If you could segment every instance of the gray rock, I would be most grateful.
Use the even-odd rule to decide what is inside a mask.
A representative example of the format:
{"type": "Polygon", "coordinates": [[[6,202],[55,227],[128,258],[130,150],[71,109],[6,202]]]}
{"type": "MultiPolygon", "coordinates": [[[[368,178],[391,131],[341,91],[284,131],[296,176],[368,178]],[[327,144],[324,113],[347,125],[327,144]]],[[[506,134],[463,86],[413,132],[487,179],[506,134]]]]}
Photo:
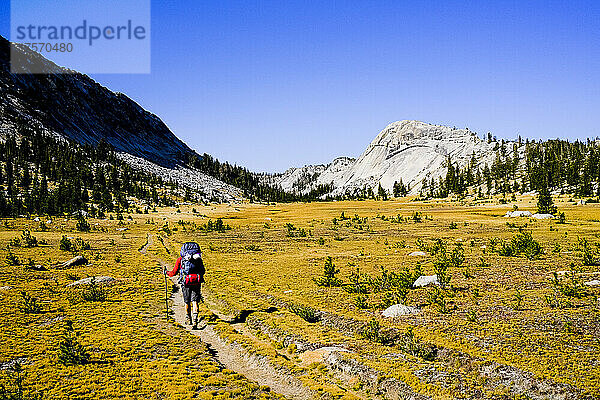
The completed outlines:
{"type": "Polygon", "coordinates": [[[553,219],[555,218],[554,215],[550,214],[545,214],[537,213],[532,215],[532,218],[539,219],[553,219]]]}
{"type": "Polygon", "coordinates": [[[383,317],[392,318],[407,315],[415,314],[420,312],[419,308],[408,306],[401,304],[396,304],[389,307],[381,313],[383,317]]]}
{"type": "MultiPolygon", "coordinates": [[[[360,190],[366,186],[375,189],[380,185],[391,193],[395,181],[401,176],[405,185],[410,185],[410,194],[417,194],[421,188],[423,179],[436,179],[445,175],[447,171],[446,162],[449,154],[461,166],[467,165],[474,153],[478,165],[491,164],[495,158],[494,145],[481,139],[473,132],[467,129],[457,129],[415,121],[404,120],[391,123],[382,130],[357,159],[345,157],[337,158],[327,165],[309,165],[299,168],[291,168],[281,174],[265,176],[262,182],[279,186],[288,191],[307,193],[321,184],[333,184],[332,195],[360,190]]],[[[520,147],[519,152],[524,152],[524,146],[520,147]]]]}
{"type": "Polygon", "coordinates": [[[533,215],[530,211],[526,211],[517,210],[513,211],[509,211],[503,216],[507,218],[512,217],[530,217],[533,215]]]}
{"type": "Polygon", "coordinates": [[[83,285],[87,285],[91,284],[93,278],[94,280],[95,278],[95,282],[99,284],[109,284],[115,282],[116,280],[115,278],[108,276],[96,276],[94,277],[90,277],[79,280],[67,285],[67,287],[78,286],[83,285]]]}
{"type": "Polygon", "coordinates": [[[425,275],[421,276],[414,282],[413,287],[423,287],[434,284],[435,285],[439,285],[438,277],[435,273],[434,275],[428,276],[425,275]]]}
{"type": "Polygon", "coordinates": [[[47,271],[49,270],[45,267],[41,265],[34,265],[32,266],[28,265],[24,267],[26,270],[43,271],[47,271]]]}
{"type": "Polygon", "coordinates": [[[63,263],[59,264],[58,265],[59,268],[70,268],[75,266],[84,265],[88,263],[88,260],[84,257],[80,255],[73,258],[63,263]]]}

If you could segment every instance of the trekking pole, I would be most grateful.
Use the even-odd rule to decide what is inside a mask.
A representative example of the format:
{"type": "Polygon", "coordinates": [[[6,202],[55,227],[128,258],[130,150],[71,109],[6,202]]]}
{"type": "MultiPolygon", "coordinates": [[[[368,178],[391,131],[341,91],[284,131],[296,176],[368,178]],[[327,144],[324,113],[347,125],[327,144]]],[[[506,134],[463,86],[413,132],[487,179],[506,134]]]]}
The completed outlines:
{"type": "Polygon", "coordinates": [[[166,319],[168,322],[169,317],[168,298],[168,284],[166,272],[166,266],[163,266],[163,273],[165,281],[165,297],[166,315],[166,319]]]}

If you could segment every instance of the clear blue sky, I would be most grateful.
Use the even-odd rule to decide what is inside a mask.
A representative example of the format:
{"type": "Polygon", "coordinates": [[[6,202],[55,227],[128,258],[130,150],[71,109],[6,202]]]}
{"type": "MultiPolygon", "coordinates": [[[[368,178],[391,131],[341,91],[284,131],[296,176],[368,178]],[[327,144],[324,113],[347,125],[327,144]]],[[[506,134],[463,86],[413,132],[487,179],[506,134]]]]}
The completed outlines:
{"type": "MultiPolygon", "coordinates": [[[[94,79],[113,90],[124,92],[147,109],[157,114],[177,135],[200,153],[206,152],[257,171],[281,171],[291,166],[327,162],[340,155],[358,156],[381,129],[394,120],[410,119],[468,128],[483,134],[490,131],[499,137],[580,138],[600,136],[600,1],[299,1],[152,1],[152,73],[148,75],[93,75],[94,79]]],[[[9,35],[9,3],[0,0],[0,34],[9,35]]]]}

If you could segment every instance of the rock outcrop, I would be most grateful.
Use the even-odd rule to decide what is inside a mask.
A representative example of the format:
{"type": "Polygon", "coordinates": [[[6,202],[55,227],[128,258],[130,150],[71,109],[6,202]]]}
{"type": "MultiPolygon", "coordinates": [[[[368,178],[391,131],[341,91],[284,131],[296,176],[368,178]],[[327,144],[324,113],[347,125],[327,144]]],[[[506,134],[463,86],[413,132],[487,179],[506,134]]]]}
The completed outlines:
{"type": "Polygon", "coordinates": [[[289,169],[285,173],[272,177],[273,182],[289,192],[306,193],[320,185],[333,185],[332,195],[350,193],[367,188],[376,189],[379,184],[391,194],[394,182],[402,180],[405,185],[410,186],[410,193],[417,193],[422,186],[423,180],[437,179],[446,173],[448,159],[462,167],[473,161],[475,167],[493,163],[494,157],[493,145],[482,140],[473,132],[467,129],[458,129],[416,121],[405,120],[392,123],[382,130],[357,159],[344,157],[338,158],[328,165],[307,166],[289,169]]]}

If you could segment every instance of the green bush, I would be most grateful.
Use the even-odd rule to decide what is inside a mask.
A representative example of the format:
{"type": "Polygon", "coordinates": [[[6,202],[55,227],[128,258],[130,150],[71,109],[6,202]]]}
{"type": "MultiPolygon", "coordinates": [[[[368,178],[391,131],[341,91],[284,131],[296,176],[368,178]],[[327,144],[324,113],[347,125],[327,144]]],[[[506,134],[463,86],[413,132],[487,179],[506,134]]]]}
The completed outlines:
{"type": "Polygon", "coordinates": [[[533,239],[531,232],[521,231],[514,236],[509,243],[503,242],[499,250],[498,251],[499,255],[509,257],[523,255],[529,259],[532,260],[539,258],[542,253],[542,248],[540,244],[533,239]]]}
{"type": "Polygon", "coordinates": [[[447,302],[445,293],[437,287],[433,287],[431,291],[428,292],[428,302],[436,311],[440,313],[445,314],[451,313],[452,309],[449,306],[447,302]]]}
{"type": "Polygon", "coordinates": [[[418,211],[414,211],[416,212],[413,212],[412,219],[414,223],[418,223],[422,222],[423,216],[422,218],[422,214],[418,211]]]}
{"type": "Polygon", "coordinates": [[[581,298],[585,297],[587,294],[587,290],[586,286],[582,283],[578,276],[574,271],[570,273],[565,280],[561,279],[555,271],[553,277],[551,281],[554,291],[561,294],[566,297],[581,298]]]}
{"type": "Polygon", "coordinates": [[[97,283],[95,277],[92,277],[90,284],[85,286],[85,287],[81,294],[83,300],[91,302],[104,302],[107,298],[107,293],[103,286],[97,283]]]}
{"type": "Polygon", "coordinates": [[[404,334],[401,335],[397,341],[397,345],[406,353],[415,357],[417,357],[427,361],[433,361],[437,354],[437,348],[434,346],[421,343],[416,339],[413,331],[412,327],[409,327],[404,334]]]}
{"type": "Polygon", "coordinates": [[[320,318],[318,311],[311,307],[298,304],[294,304],[289,307],[289,310],[300,317],[306,321],[310,323],[319,322],[320,318]]]}
{"type": "Polygon", "coordinates": [[[71,242],[67,237],[63,235],[59,244],[59,249],[63,251],[71,251],[73,250],[73,246],[71,242]]]}
{"type": "Polygon", "coordinates": [[[518,288],[517,287],[515,294],[514,293],[515,310],[520,310],[524,299],[524,296],[518,288]]]}
{"type": "Polygon", "coordinates": [[[364,294],[368,293],[368,277],[360,273],[360,271],[357,267],[356,271],[351,274],[350,279],[350,283],[343,286],[344,290],[349,293],[357,293],[364,294]]]}
{"type": "Polygon", "coordinates": [[[392,341],[388,334],[383,331],[379,322],[375,319],[371,319],[367,325],[363,329],[360,334],[360,337],[379,343],[384,344],[388,344],[392,341]]]}
{"type": "Polygon", "coordinates": [[[4,383],[0,383],[0,400],[43,400],[43,394],[25,388],[24,382],[26,375],[20,363],[17,362],[5,369],[4,383]]]}
{"type": "Polygon", "coordinates": [[[406,300],[408,289],[403,287],[401,288],[397,288],[394,290],[386,292],[383,296],[381,304],[381,308],[387,308],[393,305],[398,304],[404,304],[406,300]]]}
{"type": "Polygon", "coordinates": [[[26,292],[21,290],[21,296],[23,302],[20,307],[23,312],[27,314],[38,314],[42,312],[42,305],[38,302],[37,298],[33,297],[26,292]]]}
{"type": "Polygon", "coordinates": [[[39,224],[39,230],[43,232],[45,232],[49,231],[49,229],[45,222],[41,221],[39,224]]]}
{"type": "Polygon", "coordinates": [[[10,240],[9,245],[15,247],[21,247],[30,248],[38,246],[38,241],[36,237],[32,235],[29,230],[23,230],[20,237],[14,238],[10,240]]]}
{"type": "Polygon", "coordinates": [[[91,227],[88,221],[81,215],[80,215],[77,222],[76,227],[77,230],[83,232],[89,232],[91,229],[91,227]]]}
{"type": "Polygon", "coordinates": [[[368,300],[368,296],[363,294],[356,296],[354,303],[357,308],[362,309],[368,309],[369,307],[368,300]]]}
{"type": "Polygon", "coordinates": [[[83,345],[80,344],[73,328],[72,321],[67,320],[63,333],[58,346],[58,361],[64,365],[68,366],[71,365],[80,365],[88,363],[90,359],[90,355],[83,345]]]}
{"type": "Polygon", "coordinates": [[[590,266],[595,266],[600,265],[600,259],[597,258],[597,256],[586,239],[582,239],[579,243],[580,248],[582,252],[582,261],[583,265],[590,266]]]}
{"type": "Polygon", "coordinates": [[[87,242],[80,238],[76,238],[71,240],[66,236],[63,235],[59,244],[59,249],[63,251],[69,251],[73,253],[80,251],[87,250],[91,249],[91,245],[87,242]]]}
{"type": "Polygon", "coordinates": [[[439,239],[438,239],[430,249],[431,252],[434,257],[433,264],[434,262],[434,271],[436,272],[438,281],[441,287],[444,288],[448,286],[451,278],[448,270],[452,267],[455,268],[461,267],[465,260],[464,250],[461,244],[456,245],[452,252],[449,252],[445,242],[439,239]]]}
{"type": "Polygon", "coordinates": [[[19,258],[10,251],[10,249],[9,248],[8,253],[6,256],[6,261],[9,266],[16,266],[20,264],[20,262],[19,258]]]}
{"type": "Polygon", "coordinates": [[[324,268],[323,276],[317,278],[313,278],[314,282],[319,286],[330,287],[338,287],[342,286],[342,281],[336,276],[340,271],[335,265],[332,260],[332,256],[328,256],[325,261],[324,268]]]}
{"type": "Polygon", "coordinates": [[[210,218],[205,224],[200,226],[199,229],[205,232],[213,232],[213,231],[221,233],[232,229],[228,224],[224,223],[222,219],[218,218],[217,220],[213,222],[210,218]]]}

